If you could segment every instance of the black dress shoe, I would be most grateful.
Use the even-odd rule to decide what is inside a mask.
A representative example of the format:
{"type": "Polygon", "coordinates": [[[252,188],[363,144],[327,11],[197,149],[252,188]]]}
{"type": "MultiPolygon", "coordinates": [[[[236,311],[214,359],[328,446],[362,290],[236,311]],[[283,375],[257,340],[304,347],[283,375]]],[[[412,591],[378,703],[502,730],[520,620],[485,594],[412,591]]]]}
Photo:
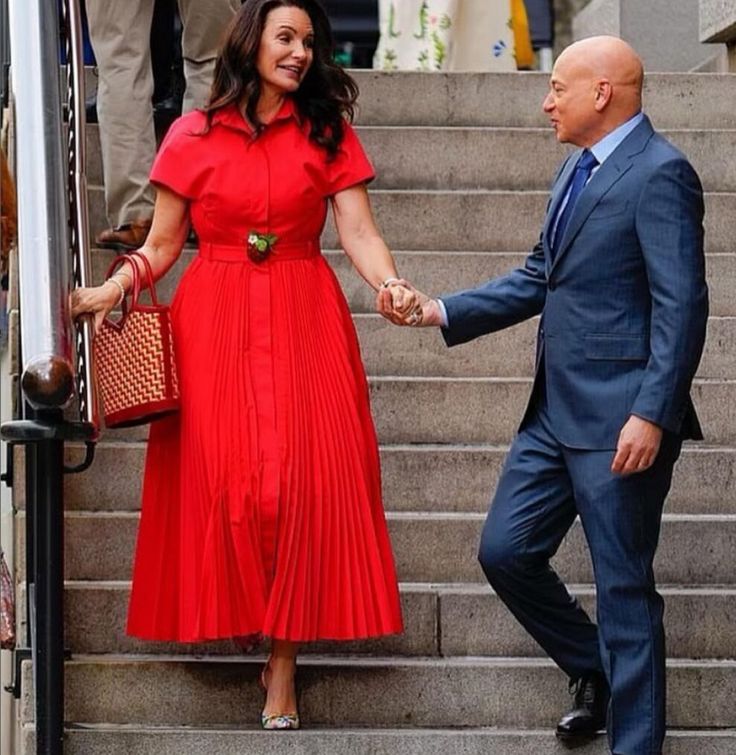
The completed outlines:
{"type": "Polygon", "coordinates": [[[605,726],[610,693],[605,677],[596,671],[570,682],[570,691],[574,696],[574,700],[572,710],[564,716],[557,725],[556,734],[561,741],[571,745],[591,739],[596,735],[597,731],[605,726]]]}

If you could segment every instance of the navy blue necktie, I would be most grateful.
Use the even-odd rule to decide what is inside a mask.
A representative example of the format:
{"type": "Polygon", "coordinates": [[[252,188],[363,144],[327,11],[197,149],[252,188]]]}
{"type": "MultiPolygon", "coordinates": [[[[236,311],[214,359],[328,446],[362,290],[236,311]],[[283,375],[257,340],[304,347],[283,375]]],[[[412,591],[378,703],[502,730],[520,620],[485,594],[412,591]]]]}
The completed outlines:
{"type": "Polygon", "coordinates": [[[555,259],[563,238],[566,227],[572,214],[579,196],[586,184],[593,170],[598,164],[598,159],[586,148],[582,154],[576,166],[571,183],[567,202],[557,221],[552,247],[552,260],[555,259]]]}

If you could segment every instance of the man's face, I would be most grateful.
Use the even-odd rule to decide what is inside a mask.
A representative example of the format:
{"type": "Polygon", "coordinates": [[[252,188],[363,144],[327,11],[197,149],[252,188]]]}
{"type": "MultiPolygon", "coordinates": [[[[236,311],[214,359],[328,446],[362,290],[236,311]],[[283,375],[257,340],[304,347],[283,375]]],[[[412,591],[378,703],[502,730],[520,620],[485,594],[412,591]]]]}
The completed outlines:
{"type": "Polygon", "coordinates": [[[596,83],[589,70],[562,55],[553,70],[550,82],[550,89],[543,103],[543,110],[549,117],[556,134],[558,141],[581,147],[591,146],[589,138],[595,128],[597,111],[595,106],[596,102],[596,83]]]}

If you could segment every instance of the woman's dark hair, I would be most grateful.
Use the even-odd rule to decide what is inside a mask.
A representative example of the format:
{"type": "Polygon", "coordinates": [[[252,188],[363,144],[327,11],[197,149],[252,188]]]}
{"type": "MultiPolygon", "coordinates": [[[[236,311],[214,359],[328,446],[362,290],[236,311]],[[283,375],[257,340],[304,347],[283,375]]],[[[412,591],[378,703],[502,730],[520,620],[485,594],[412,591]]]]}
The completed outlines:
{"type": "Polygon", "coordinates": [[[314,31],[313,61],[298,90],[292,95],[300,115],[310,122],[310,139],[325,149],[330,159],[335,157],[344,134],[343,116],[352,121],[358,89],[353,79],[334,62],[332,32],[326,12],[317,0],[246,0],[232,21],[216,64],[213,83],[208,104],[204,109],[209,129],[214,112],[230,104],[245,104],[245,113],[258,134],[264,127],[255,110],[261,93],[261,84],[256,64],[262,35],[269,12],[278,7],[293,7],[301,9],[309,15],[314,31]]]}

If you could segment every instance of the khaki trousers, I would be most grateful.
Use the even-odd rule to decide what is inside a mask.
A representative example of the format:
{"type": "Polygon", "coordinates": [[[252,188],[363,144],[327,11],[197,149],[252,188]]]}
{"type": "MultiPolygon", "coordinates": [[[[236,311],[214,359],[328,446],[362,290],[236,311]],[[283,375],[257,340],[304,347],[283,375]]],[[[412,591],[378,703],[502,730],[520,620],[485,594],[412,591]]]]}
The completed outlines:
{"type": "MultiPolygon", "coordinates": [[[[148,178],[156,147],[151,98],[154,84],[151,64],[150,39],[154,0],[86,0],[90,37],[97,61],[99,79],[98,83],[97,106],[105,188],[106,209],[109,223],[114,227],[141,217],[150,218],[153,212],[154,193],[148,178]]],[[[207,100],[216,58],[224,30],[240,6],[240,0],[178,0],[183,29],[182,46],[186,84],[183,107],[184,112],[203,105],[207,100]]]]}

